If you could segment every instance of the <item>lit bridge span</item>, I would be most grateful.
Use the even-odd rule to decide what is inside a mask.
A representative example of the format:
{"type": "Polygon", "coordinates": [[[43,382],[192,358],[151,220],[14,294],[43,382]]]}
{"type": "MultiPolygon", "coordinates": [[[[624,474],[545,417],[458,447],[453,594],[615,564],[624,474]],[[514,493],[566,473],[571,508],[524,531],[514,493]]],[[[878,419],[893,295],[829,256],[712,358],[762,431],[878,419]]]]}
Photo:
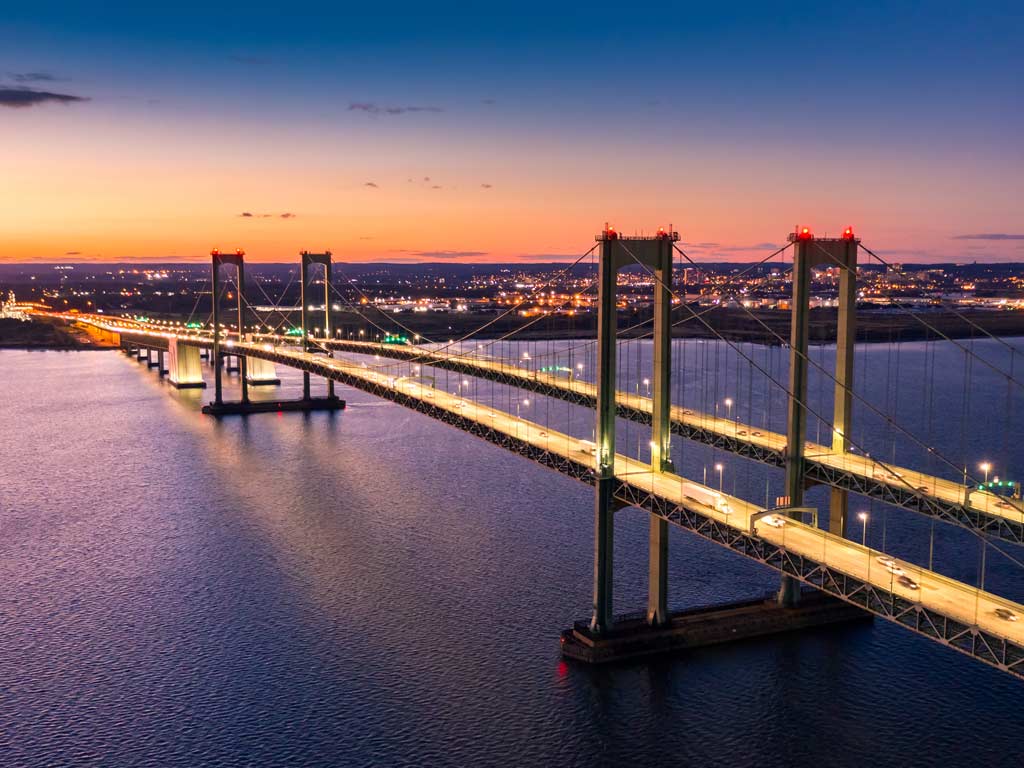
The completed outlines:
{"type": "MultiPolygon", "coordinates": [[[[1018,677],[1024,674],[1024,605],[917,565],[899,561],[845,537],[845,494],[840,500],[844,516],[837,530],[819,528],[816,514],[801,505],[806,482],[829,484],[840,493],[856,492],[1014,542],[1021,542],[1021,518],[1016,506],[986,492],[967,493],[962,485],[900,467],[881,465],[877,460],[806,441],[806,413],[801,413],[801,365],[791,366],[789,436],[673,406],[668,400],[669,296],[672,236],[622,239],[610,229],[600,235],[598,383],[567,380],[485,358],[379,344],[318,340],[306,333],[297,344],[272,343],[243,333],[208,335],[193,331],[168,331],[147,323],[115,320],[98,315],[60,315],[109,337],[128,350],[156,350],[174,357],[184,350],[209,350],[217,382],[216,406],[221,404],[221,358],[238,356],[246,403],[246,360],[293,368],[304,374],[306,400],[311,376],[346,385],[410,408],[595,487],[594,615],[590,623],[563,634],[563,641],[595,645],[617,636],[612,607],[612,513],[627,505],[651,513],[650,579],[647,624],[653,632],[672,632],[672,618],[667,611],[667,523],[676,525],[781,572],[783,583],[778,602],[783,610],[798,610],[802,600],[799,584],[915,632],[1018,677]],[[362,362],[325,355],[326,349],[388,356],[507,384],[594,409],[598,425],[593,442],[433,386],[416,377],[394,375],[362,362]],[[615,390],[615,274],[625,262],[619,247],[639,264],[650,266],[659,286],[655,294],[655,382],[653,398],[615,390]],[[674,472],[669,452],[671,433],[786,469],[789,505],[770,510],[689,480],[674,472]],[[652,425],[651,463],[615,452],[614,425],[617,416],[652,425]]],[[[795,238],[794,295],[808,288],[801,276],[811,268],[810,239],[795,238]]],[[[799,312],[794,304],[794,350],[807,349],[799,312]]],[[[305,292],[307,256],[329,268],[329,255],[303,254],[303,288],[305,292]]],[[[849,248],[851,239],[825,242],[826,248],[849,248]]],[[[218,296],[216,273],[222,262],[214,253],[214,296],[218,296]]],[[[837,404],[836,424],[849,424],[848,419],[837,404]]],[[[245,327],[240,289],[238,328],[245,327]]],[[[214,328],[221,328],[214,301],[214,328]]],[[[309,327],[303,298],[303,329],[309,327]]]]}

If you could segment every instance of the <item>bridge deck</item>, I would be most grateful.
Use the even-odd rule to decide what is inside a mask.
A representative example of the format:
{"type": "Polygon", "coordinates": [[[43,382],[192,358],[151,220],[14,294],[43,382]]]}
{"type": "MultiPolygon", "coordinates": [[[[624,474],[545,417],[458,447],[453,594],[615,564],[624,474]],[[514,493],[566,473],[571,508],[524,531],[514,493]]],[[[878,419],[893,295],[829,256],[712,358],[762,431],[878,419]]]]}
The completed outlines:
{"type": "MultiPolygon", "coordinates": [[[[614,470],[617,481],[616,497],[627,505],[638,506],[727,547],[912,630],[1018,676],[1024,677],[1024,621],[1008,621],[994,613],[1002,608],[1024,618],[1024,606],[909,563],[897,564],[919,588],[908,587],[877,559],[884,554],[792,519],[777,528],[755,517],[763,508],[728,495],[728,514],[686,496],[686,484],[699,485],[674,474],[653,471],[650,466],[626,456],[615,455],[614,470]]],[[[424,385],[421,381],[391,376],[350,361],[254,342],[233,342],[230,351],[272,361],[344,383],[408,406],[585,482],[592,482],[594,458],[578,438],[424,385]]],[[[161,346],[173,334],[136,330],[137,341],[161,346]]],[[[209,339],[193,338],[190,342],[209,347],[209,339]]]]}
{"type": "MultiPolygon", "coordinates": [[[[953,523],[983,530],[993,536],[1017,543],[1024,543],[1024,503],[977,490],[968,493],[963,484],[849,452],[837,452],[826,446],[808,442],[805,447],[807,476],[811,480],[860,494],[953,523]]],[[[588,382],[529,370],[502,360],[467,355],[441,354],[424,348],[353,341],[328,341],[328,346],[340,350],[417,362],[486,378],[591,407],[596,403],[596,386],[588,382]]],[[[785,462],[786,436],[763,428],[673,405],[671,409],[672,430],[675,434],[781,468],[785,462]]],[[[651,423],[652,399],[620,390],[617,394],[619,416],[643,423],[651,423]]]]}

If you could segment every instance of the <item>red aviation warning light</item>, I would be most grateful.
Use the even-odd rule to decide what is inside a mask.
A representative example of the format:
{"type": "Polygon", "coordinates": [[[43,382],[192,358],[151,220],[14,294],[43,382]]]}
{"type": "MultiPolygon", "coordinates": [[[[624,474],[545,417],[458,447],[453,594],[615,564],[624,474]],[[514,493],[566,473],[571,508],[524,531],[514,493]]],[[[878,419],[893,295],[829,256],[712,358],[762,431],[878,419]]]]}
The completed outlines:
{"type": "Polygon", "coordinates": [[[211,250],[211,256],[216,256],[220,254],[220,253],[219,249],[215,248],[211,250]]]}
{"type": "Polygon", "coordinates": [[[245,255],[245,251],[241,248],[237,248],[235,252],[236,256],[243,256],[245,255]]]}
{"type": "Polygon", "coordinates": [[[804,241],[811,240],[814,238],[813,234],[808,227],[799,227],[797,231],[797,238],[804,241]]]}
{"type": "Polygon", "coordinates": [[[618,235],[614,227],[606,223],[605,228],[604,234],[606,239],[614,240],[617,239],[618,235]]]}
{"type": "Polygon", "coordinates": [[[855,236],[854,235],[853,229],[851,226],[847,226],[843,231],[842,238],[845,240],[853,240],[855,236]]]}

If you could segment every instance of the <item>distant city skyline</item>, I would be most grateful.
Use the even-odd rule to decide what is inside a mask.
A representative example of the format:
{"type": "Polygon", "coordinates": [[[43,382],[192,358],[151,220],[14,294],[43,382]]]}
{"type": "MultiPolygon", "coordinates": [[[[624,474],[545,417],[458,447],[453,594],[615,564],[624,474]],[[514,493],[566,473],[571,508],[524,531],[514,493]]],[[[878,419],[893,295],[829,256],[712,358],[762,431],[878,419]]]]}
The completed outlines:
{"type": "Polygon", "coordinates": [[[833,236],[852,224],[867,245],[894,262],[1024,262],[1024,148],[1024,105],[1017,80],[1024,67],[1024,11],[1011,3],[856,4],[793,4],[770,8],[747,2],[734,17],[694,7],[597,4],[487,9],[391,4],[386,8],[178,3],[173,12],[126,3],[43,2],[6,9],[0,31],[0,143],[5,179],[0,188],[0,262],[204,261],[211,247],[244,248],[250,261],[289,262],[300,249],[331,249],[342,262],[568,262],[586,251],[605,220],[627,232],[673,225],[698,260],[747,261],[765,258],[798,223],[833,236]]]}

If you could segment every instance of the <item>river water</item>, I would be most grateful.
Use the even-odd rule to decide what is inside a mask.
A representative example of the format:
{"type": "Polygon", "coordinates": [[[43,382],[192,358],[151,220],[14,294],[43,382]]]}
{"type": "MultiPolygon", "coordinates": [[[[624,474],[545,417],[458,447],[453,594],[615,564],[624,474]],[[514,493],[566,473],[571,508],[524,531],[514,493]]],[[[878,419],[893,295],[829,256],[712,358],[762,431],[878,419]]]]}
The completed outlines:
{"type": "MultiPolygon", "coordinates": [[[[1024,683],[886,622],[798,633],[691,652],[675,658],[594,670],[559,660],[558,632],[590,611],[593,492],[589,488],[416,413],[342,387],[350,408],[339,414],[272,414],[218,421],[197,412],[210,392],[178,391],[117,352],[0,352],[0,766],[397,765],[1020,766],[1024,683]]],[[[1004,474],[1024,467],[1020,435],[1023,394],[978,361],[963,384],[964,355],[947,343],[865,346],[857,358],[863,395],[883,410],[898,406],[911,430],[957,462],[993,459],[1004,474]]],[[[772,571],[683,531],[672,529],[670,591],[673,608],[758,596],[778,583],[772,571]]],[[[676,342],[681,401],[711,410],[717,405],[762,425],[780,425],[785,403],[757,392],[746,361],[713,345],[676,342]],[[735,392],[731,407],[719,401],[722,391],[735,392]]],[[[933,553],[936,568],[974,583],[979,565],[977,540],[964,532],[862,499],[853,504],[870,512],[869,543],[920,562],[933,553]]],[[[642,513],[627,509],[616,522],[616,609],[640,609],[645,599],[647,523],[642,513]]],[[[676,462],[695,478],[723,463],[723,487],[760,501],[778,492],[781,473],[680,443],[676,462]]],[[[864,408],[854,437],[864,450],[914,455],[915,444],[864,408]]],[[[566,406],[530,396],[523,415],[586,436],[590,421],[566,406]]],[[[1024,568],[988,548],[986,586],[1024,600],[1024,568]]],[[[622,385],[643,392],[649,347],[621,355],[622,385]]],[[[519,395],[473,381],[464,393],[514,408],[519,395]]],[[[784,375],[782,349],[744,348],[771,375],[784,375]]],[[[648,436],[622,424],[620,449],[643,454],[648,436]]],[[[979,354],[999,365],[1017,364],[1000,344],[975,342],[979,354]]],[[[282,370],[281,396],[296,396],[302,378],[282,370]]],[[[505,351],[534,359],[552,351],[548,343],[505,351]]],[[[555,356],[569,368],[572,343],[554,343],[555,356]]],[[[816,399],[830,390],[827,378],[811,376],[816,399]]],[[[1005,545],[1011,556],[1024,560],[1024,549],[1005,545]]],[[[437,386],[460,386],[450,375],[437,386]]]]}

